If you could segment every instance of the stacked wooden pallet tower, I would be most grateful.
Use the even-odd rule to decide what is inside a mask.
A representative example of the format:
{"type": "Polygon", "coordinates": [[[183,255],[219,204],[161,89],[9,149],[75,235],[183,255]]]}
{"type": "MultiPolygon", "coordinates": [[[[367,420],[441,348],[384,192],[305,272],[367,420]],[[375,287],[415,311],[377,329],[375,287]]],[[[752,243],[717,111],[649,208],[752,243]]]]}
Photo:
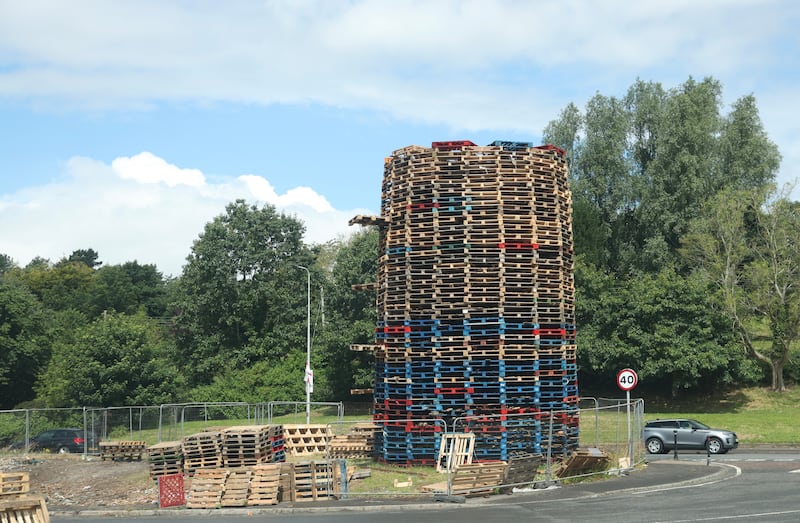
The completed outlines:
{"type": "Polygon", "coordinates": [[[517,142],[495,142],[486,147],[465,142],[434,142],[431,147],[410,146],[395,151],[385,162],[380,217],[356,217],[350,222],[380,227],[380,254],[378,274],[374,422],[382,427],[377,445],[380,460],[400,464],[434,464],[443,429],[475,433],[475,457],[479,460],[508,460],[518,454],[540,453],[544,442],[553,452],[566,454],[577,447],[578,427],[571,202],[565,153],[558,148],[517,142]]]}

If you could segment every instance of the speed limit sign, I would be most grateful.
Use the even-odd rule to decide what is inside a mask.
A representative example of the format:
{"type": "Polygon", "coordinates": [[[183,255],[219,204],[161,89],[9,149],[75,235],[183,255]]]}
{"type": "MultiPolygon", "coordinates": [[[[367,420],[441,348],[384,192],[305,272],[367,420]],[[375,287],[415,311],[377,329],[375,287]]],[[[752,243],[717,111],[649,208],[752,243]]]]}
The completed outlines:
{"type": "Polygon", "coordinates": [[[638,377],[636,373],[633,369],[627,368],[618,372],[617,377],[617,384],[620,389],[624,391],[629,391],[635,388],[638,382],[638,377]]]}

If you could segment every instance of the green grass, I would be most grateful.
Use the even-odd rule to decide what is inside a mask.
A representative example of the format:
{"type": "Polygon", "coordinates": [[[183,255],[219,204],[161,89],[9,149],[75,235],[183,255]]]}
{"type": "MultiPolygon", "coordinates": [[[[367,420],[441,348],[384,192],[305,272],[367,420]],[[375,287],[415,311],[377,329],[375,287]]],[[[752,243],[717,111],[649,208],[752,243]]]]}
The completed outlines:
{"type": "Polygon", "coordinates": [[[782,393],[777,393],[761,388],[743,389],[716,397],[667,402],[663,401],[653,401],[650,405],[645,398],[645,420],[668,417],[685,417],[694,418],[713,427],[731,430],[737,433],[741,445],[800,445],[800,388],[794,388],[782,393]]]}

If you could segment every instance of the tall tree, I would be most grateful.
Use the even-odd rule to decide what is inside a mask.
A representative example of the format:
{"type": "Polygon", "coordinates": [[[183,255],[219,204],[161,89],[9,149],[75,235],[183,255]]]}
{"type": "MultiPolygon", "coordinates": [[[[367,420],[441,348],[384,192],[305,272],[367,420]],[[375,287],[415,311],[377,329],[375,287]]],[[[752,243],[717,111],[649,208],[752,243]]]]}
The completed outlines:
{"type": "Polygon", "coordinates": [[[51,266],[43,260],[34,264],[33,262],[21,270],[12,271],[13,277],[23,281],[26,285],[48,309],[59,311],[70,309],[74,309],[86,314],[90,314],[92,310],[92,304],[95,288],[94,270],[82,262],[65,262],[51,266]]]}
{"type": "Polygon", "coordinates": [[[374,376],[374,357],[371,353],[350,351],[350,345],[357,344],[370,345],[374,343],[374,331],[376,319],[376,290],[353,290],[353,286],[377,282],[378,242],[378,231],[373,228],[366,228],[346,239],[334,242],[335,260],[329,275],[329,283],[326,287],[326,302],[329,312],[320,342],[323,347],[323,366],[334,397],[347,397],[352,389],[366,389],[372,387],[374,376]]]}
{"type": "Polygon", "coordinates": [[[99,254],[92,249],[80,249],[72,252],[70,256],[59,261],[59,264],[64,264],[74,262],[78,262],[83,263],[93,270],[103,264],[99,259],[99,254]]]}
{"type": "Polygon", "coordinates": [[[772,372],[772,388],[776,391],[785,391],[783,371],[789,357],[792,345],[800,340],[800,205],[774,193],[729,190],[720,193],[710,200],[703,216],[694,221],[690,232],[684,240],[684,253],[715,284],[717,302],[728,317],[748,356],[769,365],[772,372]]]}
{"type": "Polygon", "coordinates": [[[227,369],[241,369],[263,360],[276,361],[292,351],[305,349],[306,276],[297,266],[310,267],[311,256],[302,241],[304,226],[294,218],[277,212],[274,207],[266,205],[262,208],[247,205],[242,199],[226,206],[226,212],[207,224],[192,248],[179,283],[177,308],[179,312],[176,325],[179,359],[189,374],[193,385],[207,384],[227,369]]]}
{"type": "Polygon", "coordinates": [[[48,360],[50,353],[46,335],[46,323],[45,312],[36,298],[22,284],[0,276],[0,408],[9,409],[24,401],[33,399],[34,395],[33,387],[38,373],[48,360]]]}
{"type": "Polygon", "coordinates": [[[168,341],[156,323],[141,315],[135,316],[108,314],[79,329],[73,339],[63,343],[58,343],[52,359],[37,386],[39,395],[46,405],[52,407],[151,405],[182,400],[180,392],[185,389],[181,376],[174,365],[168,358],[168,341]]]}
{"type": "Polygon", "coordinates": [[[757,190],[774,181],[775,175],[780,167],[781,157],[777,145],[768,138],[760,118],[755,99],[751,94],[741,98],[734,102],[731,113],[724,119],[719,141],[718,154],[719,155],[717,179],[722,180],[720,184],[721,188],[729,187],[753,190],[757,190]]]}
{"type": "Polygon", "coordinates": [[[13,259],[9,256],[5,254],[0,254],[0,276],[12,268],[16,267],[16,264],[13,259]]]}
{"type": "Polygon", "coordinates": [[[577,306],[579,360],[584,375],[581,380],[586,384],[613,383],[615,372],[624,367],[636,368],[648,390],[676,396],[689,389],[700,389],[703,383],[728,384],[745,377],[738,371],[736,346],[723,317],[710,309],[706,283],[698,278],[684,278],[668,268],[655,275],[645,274],[622,281],[591,266],[577,264],[576,279],[578,293],[577,306]]]}
{"type": "Polygon", "coordinates": [[[158,272],[155,265],[141,265],[135,261],[117,265],[108,265],[95,270],[95,289],[93,295],[94,315],[98,315],[106,311],[113,311],[129,314],[133,314],[140,310],[144,311],[148,316],[156,318],[166,316],[167,284],[164,280],[162,274],[158,272]]]}

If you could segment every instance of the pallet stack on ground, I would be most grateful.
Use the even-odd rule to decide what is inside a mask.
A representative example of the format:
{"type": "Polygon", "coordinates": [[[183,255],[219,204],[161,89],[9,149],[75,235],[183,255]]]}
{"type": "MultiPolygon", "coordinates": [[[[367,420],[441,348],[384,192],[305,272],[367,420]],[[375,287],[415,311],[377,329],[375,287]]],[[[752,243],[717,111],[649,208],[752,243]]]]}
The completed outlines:
{"type": "Polygon", "coordinates": [[[376,432],[381,428],[376,425],[371,423],[357,423],[345,434],[338,434],[331,437],[327,446],[327,456],[330,460],[335,458],[339,459],[370,458],[374,456],[375,448],[376,432]]]}
{"type": "Polygon", "coordinates": [[[517,454],[540,453],[544,443],[565,455],[577,446],[577,383],[571,205],[565,152],[551,146],[533,147],[530,143],[497,141],[485,147],[465,142],[434,142],[431,147],[410,146],[395,151],[384,165],[380,220],[354,219],[354,223],[375,224],[380,228],[377,297],[376,353],[374,421],[381,426],[379,458],[390,463],[434,464],[444,426],[475,433],[475,455],[478,460],[506,460],[517,454]],[[543,442],[545,425],[554,436],[543,442]]]}
{"type": "Polygon", "coordinates": [[[253,473],[250,485],[250,491],[247,503],[248,506],[276,505],[284,497],[291,500],[291,485],[288,490],[283,488],[282,475],[287,475],[291,465],[284,463],[274,463],[272,464],[263,464],[252,467],[253,473]]]}
{"type": "Polygon", "coordinates": [[[331,437],[330,430],[328,425],[318,424],[283,424],[283,434],[285,450],[291,456],[308,456],[314,454],[320,454],[326,452],[328,442],[331,437]]]}
{"type": "Polygon", "coordinates": [[[148,465],[151,479],[155,479],[161,476],[165,476],[184,473],[182,444],[181,441],[165,441],[147,447],[148,465]]]}
{"type": "Polygon", "coordinates": [[[225,480],[229,473],[225,470],[216,468],[218,469],[196,469],[190,483],[186,506],[191,509],[198,508],[203,509],[220,508],[222,496],[224,491],[225,480]]]}
{"type": "Polygon", "coordinates": [[[182,441],[182,451],[184,462],[184,472],[188,475],[193,475],[199,469],[219,469],[222,465],[222,435],[220,431],[204,431],[184,437],[182,441]]]}
{"type": "Polygon", "coordinates": [[[282,436],[282,426],[256,425],[242,426],[229,427],[222,430],[222,440],[221,447],[223,467],[235,467],[250,466],[265,463],[271,463],[275,461],[274,456],[273,442],[279,440],[279,436],[282,436]]]}
{"type": "Polygon", "coordinates": [[[328,460],[287,463],[260,464],[248,467],[209,469],[198,469],[189,484],[186,507],[192,509],[209,509],[229,507],[259,506],[274,505],[282,501],[303,502],[335,498],[337,494],[336,482],[340,479],[337,474],[338,462],[328,460]]]}
{"type": "Polygon", "coordinates": [[[141,460],[147,449],[147,445],[145,441],[104,441],[99,443],[100,454],[101,460],[109,459],[114,460],[141,460]]]}

